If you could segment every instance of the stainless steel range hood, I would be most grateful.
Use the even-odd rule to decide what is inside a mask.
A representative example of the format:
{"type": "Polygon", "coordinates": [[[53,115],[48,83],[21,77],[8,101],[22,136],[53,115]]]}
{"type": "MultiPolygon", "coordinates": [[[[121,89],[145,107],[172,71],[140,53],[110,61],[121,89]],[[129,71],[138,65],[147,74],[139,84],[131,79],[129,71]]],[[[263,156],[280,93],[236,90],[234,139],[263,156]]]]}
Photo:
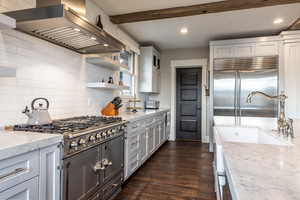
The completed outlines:
{"type": "Polygon", "coordinates": [[[17,20],[17,30],[21,31],[56,44],[67,48],[82,54],[117,52],[125,48],[123,44],[99,27],[91,23],[84,17],[86,12],[85,5],[85,0],[37,0],[37,8],[16,11],[5,13],[7,15],[17,20]]]}

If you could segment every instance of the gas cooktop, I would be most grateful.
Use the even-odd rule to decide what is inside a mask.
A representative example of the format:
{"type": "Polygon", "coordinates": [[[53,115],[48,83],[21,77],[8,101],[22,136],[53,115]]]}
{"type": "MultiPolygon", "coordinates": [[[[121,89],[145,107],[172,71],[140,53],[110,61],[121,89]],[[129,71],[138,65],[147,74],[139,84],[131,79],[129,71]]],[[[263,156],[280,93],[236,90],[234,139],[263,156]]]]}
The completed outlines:
{"type": "Polygon", "coordinates": [[[53,121],[53,123],[45,125],[28,125],[24,124],[20,125],[15,125],[14,127],[14,131],[21,131],[40,132],[45,133],[66,134],[75,134],[75,133],[87,131],[91,129],[98,129],[102,128],[122,122],[122,118],[120,117],[114,117],[92,116],[79,116],[81,117],[76,117],[58,120],[53,121]]]}

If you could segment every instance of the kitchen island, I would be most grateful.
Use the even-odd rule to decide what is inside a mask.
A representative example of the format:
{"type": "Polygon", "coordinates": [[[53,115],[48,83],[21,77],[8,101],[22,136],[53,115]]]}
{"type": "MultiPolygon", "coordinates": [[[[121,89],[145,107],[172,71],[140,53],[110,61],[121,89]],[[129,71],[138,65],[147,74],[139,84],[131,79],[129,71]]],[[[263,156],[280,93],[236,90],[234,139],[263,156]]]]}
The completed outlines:
{"type": "MultiPolygon", "coordinates": [[[[222,144],[225,170],[232,198],[235,200],[299,200],[300,198],[300,121],[295,121],[294,125],[295,137],[292,142],[292,145],[281,145],[228,142],[223,142],[222,144]]],[[[273,118],[260,118],[242,117],[240,123],[236,128],[241,127],[257,127],[262,130],[269,132],[271,134],[276,134],[271,130],[276,128],[277,120],[273,118]]],[[[214,122],[214,126],[222,130],[222,127],[229,126],[235,126],[236,122],[234,117],[215,117],[214,122]]]]}

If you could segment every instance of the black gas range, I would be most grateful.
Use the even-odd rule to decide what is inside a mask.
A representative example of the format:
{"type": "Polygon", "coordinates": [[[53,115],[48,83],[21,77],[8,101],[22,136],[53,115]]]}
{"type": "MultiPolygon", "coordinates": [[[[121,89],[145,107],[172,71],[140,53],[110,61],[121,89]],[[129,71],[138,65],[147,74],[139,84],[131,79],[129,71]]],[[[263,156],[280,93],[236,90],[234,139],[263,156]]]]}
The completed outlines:
{"type": "Polygon", "coordinates": [[[64,157],[67,157],[99,143],[102,143],[119,135],[123,134],[124,129],[126,122],[120,117],[114,117],[92,116],[81,116],[77,117],[69,118],[58,120],[54,120],[53,123],[45,125],[14,125],[14,131],[22,131],[35,132],[55,134],[64,134],[64,157]]]}
{"type": "Polygon", "coordinates": [[[116,195],[121,189],[121,185],[123,181],[124,155],[124,135],[126,123],[122,118],[116,117],[86,116],[82,116],[60,120],[56,120],[51,124],[39,126],[23,125],[18,125],[14,126],[14,131],[25,131],[58,134],[64,134],[63,157],[62,180],[63,190],[61,199],[66,200],[77,200],[81,199],[88,200],[107,200],[116,195]]]}

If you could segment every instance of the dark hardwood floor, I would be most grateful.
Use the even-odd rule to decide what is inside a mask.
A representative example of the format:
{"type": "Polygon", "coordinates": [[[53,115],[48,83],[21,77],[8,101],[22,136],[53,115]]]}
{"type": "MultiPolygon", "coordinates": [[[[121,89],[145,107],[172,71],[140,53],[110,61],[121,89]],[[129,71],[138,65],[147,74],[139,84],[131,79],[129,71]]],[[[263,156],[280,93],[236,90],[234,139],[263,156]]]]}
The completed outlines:
{"type": "Polygon", "coordinates": [[[212,166],[213,156],[208,150],[208,145],[197,142],[168,142],[157,152],[125,183],[122,191],[116,198],[116,200],[217,200],[214,191],[214,179],[212,166]]]}

